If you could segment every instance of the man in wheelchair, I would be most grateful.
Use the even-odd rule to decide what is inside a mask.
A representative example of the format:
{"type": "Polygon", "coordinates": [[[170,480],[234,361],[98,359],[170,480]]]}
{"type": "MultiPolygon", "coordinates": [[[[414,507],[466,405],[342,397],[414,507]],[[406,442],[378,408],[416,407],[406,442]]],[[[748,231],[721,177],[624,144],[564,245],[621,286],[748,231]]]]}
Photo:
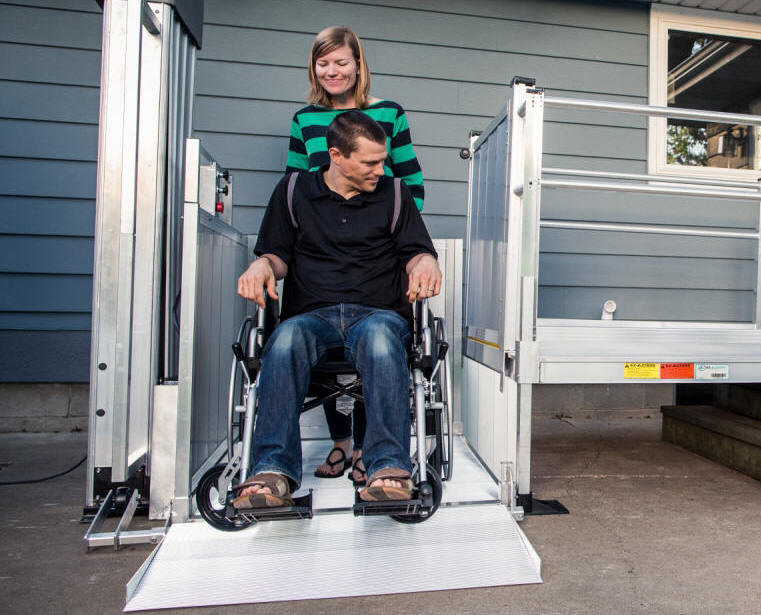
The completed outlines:
{"type": "Polygon", "coordinates": [[[285,176],[274,189],[263,219],[255,251],[258,257],[238,279],[238,294],[264,307],[267,295],[277,300],[275,281],[284,278],[281,320],[265,346],[259,379],[258,409],[251,455],[251,477],[239,486],[233,505],[240,510],[294,505],[291,495],[301,484],[302,468],[299,414],[309,386],[311,368],[323,361],[330,350],[338,348],[361,375],[367,418],[363,455],[369,480],[359,495],[364,502],[410,500],[413,490],[410,455],[410,406],[407,350],[411,340],[412,302],[438,295],[442,280],[435,249],[410,193],[401,181],[384,175],[387,146],[384,129],[366,114],[353,109],[336,117],[327,130],[330,164],[318,170],[285,176]]]}

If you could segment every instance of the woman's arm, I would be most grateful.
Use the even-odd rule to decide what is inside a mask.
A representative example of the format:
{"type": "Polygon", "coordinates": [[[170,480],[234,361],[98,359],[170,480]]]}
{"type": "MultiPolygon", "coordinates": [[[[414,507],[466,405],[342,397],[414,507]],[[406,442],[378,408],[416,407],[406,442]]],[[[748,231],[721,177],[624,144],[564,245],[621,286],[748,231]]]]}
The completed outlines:
{"type": "Polygon", "coordinates": [[[412,144],[409,126],[404,110],[400,106],[394,125],[394,130],[390,144],[390,155],[392,166],[392,172],[395,177],[400,177],[405,183],[411,192],[419,211],[423,211],[424,196],[423,174],[412,144]]]}
{"type": "Polygon", "coordinates": [[[285,174],[300,170],[309,170],[308,157],[300,125],[297,120],[297,116],[293,116],[292,122],[285,174]]]}

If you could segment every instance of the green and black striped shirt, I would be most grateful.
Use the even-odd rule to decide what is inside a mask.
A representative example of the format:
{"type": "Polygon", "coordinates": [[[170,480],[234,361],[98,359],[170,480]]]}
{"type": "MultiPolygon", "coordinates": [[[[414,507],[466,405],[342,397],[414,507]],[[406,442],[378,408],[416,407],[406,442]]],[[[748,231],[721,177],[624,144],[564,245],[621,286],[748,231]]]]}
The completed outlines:
{"type": "MultiPolygon", "coordinates": [[[[381,100],[361,110],[380,124],[386,133],[389,156],[386,161],[385,170],[387,175],[401,178],[405,182],[414,198],[417,208],[422,211],[424,199],[423,174],[413,148],[407,119],[403,108],[393,101],[381,100]]],[[[314,105],[310,105],[298,111],[293,117],[287,161],[286,173],[299,170],[307,170],[312,171],[330,163],[326,139],[327,127],[335,117],[347,109],[335,109],[314,105]]]]}

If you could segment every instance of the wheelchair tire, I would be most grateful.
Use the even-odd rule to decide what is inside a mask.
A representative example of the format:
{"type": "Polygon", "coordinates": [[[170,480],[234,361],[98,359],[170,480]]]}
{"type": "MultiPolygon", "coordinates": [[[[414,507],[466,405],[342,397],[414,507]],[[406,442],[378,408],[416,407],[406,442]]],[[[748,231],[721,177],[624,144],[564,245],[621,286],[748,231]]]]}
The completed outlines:
{"type": "Polygon", "coordinates": [[[222,463],[209,469],[200,480],[195,493],[197,507],[203,519],[213,527],[223,531],[239,531],[249,526],[255,521],[228,518],[225,513],[225,507],[219,503],[217,483],[226,466],[222,463]]]}
{"type": "MultiPolygon", "coordinates": [[[[445,444],[445,440],[443,432],[442,417],[441,410],[428,410],[432,413],[426,426],[426,431],[432,435],[434,439],[434,448],[428,456],[428,463],[436,472],[440,477],[444,477],[444,465],[446,457],[445,444]]],[[[432,397],[432,401],[440,401],[440,387],[437,382],[435,387],[438,391],[434,390],[432,397]]]]}
{"type": "Polygon", "coordinates": [[[443,484],[437,472],[429,465],[427,465],[427,481],[432,485],[434,503],[431,510],[412,515],[391,515],[391,518],[402,523],[420,523],[431,518],[438,508],[441,502],[443,493],[443,484]]]}

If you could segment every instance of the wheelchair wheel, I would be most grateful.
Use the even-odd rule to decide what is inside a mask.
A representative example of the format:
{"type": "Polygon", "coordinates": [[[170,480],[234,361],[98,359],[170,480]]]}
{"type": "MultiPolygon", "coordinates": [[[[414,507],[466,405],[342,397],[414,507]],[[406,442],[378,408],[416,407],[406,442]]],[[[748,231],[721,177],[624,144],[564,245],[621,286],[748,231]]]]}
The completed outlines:
{"type": "Polygon", "coordinates": [[[433,492],[433,505],[430,510],[422,511],[416,514],[410,515],[391,515],[391,518],[402,523],[420,523],[429,519],[436,511],[441,503],[443,492],[443,485],[441,479],[430,463],[427,467],[427,480],[431,485],[433,492]]]}
{"type": "MultiPolygon", "coordinates": [[[[426,418],[426,433],[433,437],[433,448],[428,456],[428,462],[442,479],[445,475],[445,465],[447,461],[447,453],[446,449],[447,443],[443,431],[442,410],[438,409],[434,409],[426,411],[430,414],[426,418]]],[[[432,388],[431,401],[436,402],[441,401],[441,387],[437,381],[432,388]]]]}
{"type": "Polygon", "coordinates": [[[245,519],[231,519],[225,515],[225,506],[218,501],[218,480],[225,468],[225,464],[220,464],[211,468],[204,474],[199,483],[195,494],[197,507],[201,515],[212,527],[224,531],[235,531],[243,529],[255,522],[245,519]]]}
{"type": "MultiPolygon", "coordinates": [[[[441,402],[442,408],[437,411],[436,424],[436,442],[437,448],[440,452],[438,463],[435,467],[443,481],[449,481],[452,476],[453,435],[452,430],[452,389],[450,359],[451,349],[444,359],[444,363],[435,378],[432,387],[432,402],[441,402]]],[[[447,342],[446,326],[442,318],[436,318],[436,339],[442,342],[447,342]]]]}

